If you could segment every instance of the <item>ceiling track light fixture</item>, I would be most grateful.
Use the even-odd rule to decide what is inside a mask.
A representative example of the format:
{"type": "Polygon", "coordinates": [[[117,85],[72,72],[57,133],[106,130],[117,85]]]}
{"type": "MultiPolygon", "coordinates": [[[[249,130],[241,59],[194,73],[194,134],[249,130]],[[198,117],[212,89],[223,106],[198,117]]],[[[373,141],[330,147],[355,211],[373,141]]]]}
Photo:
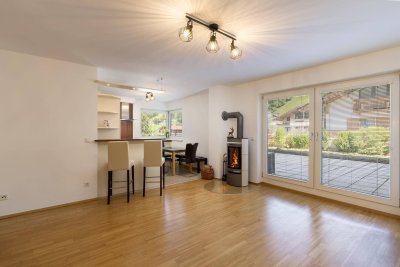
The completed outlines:
{"type": "Polygon", "coordinates": [[[93,82],[102,86],[112,88],[125,89],[134,91],[147,92],[160,93],[164,93],[167,91],[163,88],[162,84],[163,78],[161,77],[162,78],[157,80],[157,84],[161,84],[161,85],[160,88],[156,88],[142,87],[131,85],[124,84],[111,82],[99,80],[93,80],[93,82]]]}
{"type": "Polygon", "coordinates": [[[219,51],[219,45],[216,37],[216,33],[223,35],[231,39],[230,54],[231,59],[235,60],[240,58],[242,54],[242,50],[233,43],[237,40],[235,35],[222,29],[220,29],[218,24],[212,23],[207,22],[201,19],[190,14],[186,13],[186,17],[188,21],[186,26],[179,29],[178,34],[180,39],[185,42],[190,42],[193,38],[193,22],[195,22],[210,29],[211,30],[210,39],[206,47],[206,50],[211,53],[215,53],[219,51]]]}
{"type": "Polygon", "coordinates": [[[163,87],[163,77],[159,78],[161,79],[157,79],[158,88],[138,87],[130,85],[124,84],[115,83],[106,81],[98,80],[94,80],[93,82],[98,84],[104,87],[113,88],[124,89],[131,90],[135,92],[134,95],[145,93],[145,101],[147,102],[155,100],[155,94],[161,94],[166,93],[166,91],[163,87]]]}

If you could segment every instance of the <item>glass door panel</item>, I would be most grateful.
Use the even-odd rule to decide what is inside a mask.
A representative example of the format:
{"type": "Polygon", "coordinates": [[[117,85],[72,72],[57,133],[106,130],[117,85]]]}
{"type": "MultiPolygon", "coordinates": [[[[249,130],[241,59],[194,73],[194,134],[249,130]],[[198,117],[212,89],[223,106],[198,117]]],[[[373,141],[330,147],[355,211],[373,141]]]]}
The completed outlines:
{"type": "Polygon", "coordinates": [[[310,133],[313,126],[311,116],[313,112],[313,106],[310,102],[311,94],[307,93],[296,93],[294,94],[286,94],[275,96],[268,96],[265,102],[266,108],[266,131],[267,135],[266,140],[267,145],[266,154],[266,172],[268,177],[277,177],[295,181],[306,182],[310,180],[310,147],[312,147],[312,140],[310,133]]]}
{"type": "Polygon", "coordinates": [[[389,199],[391,194],[390,155],[390,135],[391,108],[390,103],[391,89],[389,84],[324,92],[320,94],[322,107],[321,130],[322,135],[320,139],[321,155],[321,184],[326,186],[389,199]]]}

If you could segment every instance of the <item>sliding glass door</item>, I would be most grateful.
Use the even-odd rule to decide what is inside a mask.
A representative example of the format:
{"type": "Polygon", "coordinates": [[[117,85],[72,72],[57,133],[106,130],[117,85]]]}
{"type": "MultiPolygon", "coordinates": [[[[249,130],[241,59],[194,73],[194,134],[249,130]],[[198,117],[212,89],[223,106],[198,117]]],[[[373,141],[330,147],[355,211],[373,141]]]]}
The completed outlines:
{"type": "Polygon", "coordinates": [[[312,157],[313,145],[313,102],[313,90],[300,90],[302,91],[288,92],[271,95],[264,98],[264,109],[266,121],[266,133],[265,137],[266,147],[265,163],[267,176],[273,179],[281,179],[295,183],[306,185],[311,185],[311,166],[310,161],[312,157]]]}
{"type": "Polygon", "coordinates": [[[264,95],[264,178],[293,183],[352,197],[398,206],[399,202],[399,79],[397,75],[388,75],[360,80],[321,86],[311,89],[264,95]]]}
{"type": "Polygon", "coordinates": [[[398,91],[398,80],[392,75],[358,81],[318,87],[316,91],[317,111],[316,117],[319,118],[316,124],[320,137],[317,143],[316,157],[319,165],[316,185],[321,189],[375,201],[394,204],[398,203],[399,180],[398,171],[398,153],[394,153],[394,148],[398,151],[399,98],[398,91]]]}

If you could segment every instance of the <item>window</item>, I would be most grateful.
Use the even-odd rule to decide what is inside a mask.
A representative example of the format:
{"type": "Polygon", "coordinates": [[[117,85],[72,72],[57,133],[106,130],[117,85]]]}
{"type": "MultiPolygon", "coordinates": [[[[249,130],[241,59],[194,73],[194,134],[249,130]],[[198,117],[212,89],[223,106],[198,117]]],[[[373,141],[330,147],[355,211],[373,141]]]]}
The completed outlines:
{"type": "Polygon", "coordinates": [[[169,113],[169,125],[170,137],[182,137],[182,110],[175,110],[167,112],[169,113]]]}
{"type": "Polygon", "coordinates": [[[299,184],[308,184],[312,182],[310,178],[309,156],[310,152],[309,131],[309,121],[304,119],[309,116],[308,112],[298,110],[306,107],[308,110],[313,103],[310,101],[311,91],[307,90],[298,94],[286,92],[267,96],[264,103],[265,107],[268,134],[267,139],[267,174],[274,179],[281,179],[294,181],[299,184]],[[283,120],[290,121],[290,117],[301,120],[289,124],[289,127],[282,128],[283,120]],[[286,114],[292,114],[289,116],[286,114]]]}
{"type": "Polygon", "coordinates": [[[384,106],[384,102],[390,102],[390,84],[360,88],[334,89],[323,92],[320,97],[323,106],[322,119],[327,122],[322,128],[323,138],[321,164],[321,181],[322,185],[385,198],[390,198],[390,186],[392,179],[390,172],[391,165],[390,144],[390,117],[391,112],[390,107],[382,108],[366,108],[372,106],[384,106]],[[352,102],[362,102],[362,108],[354,111],[352,102]],[[378,125],[378,121],[385,122],[378,125]]]}
{"type": "Polygon", "coordinates": [[[305,111],[299,111],[295,112],[295,119],[297,120],[308,119],[309,117],[309,112],[307,111],[303,112],[305,111]]]}
{"type": "Polygon", "coordinates": [[[166,123],[167,114],[165,111],[149,110],[142,110],[141,113],[141,135],[144,136],[165,136],[165,134],[167,127],[167,121],[166,123]]]}
{"type": "Polygon", "coordinates": [[[358,90],[360,99],[366,99],[378,97],[386,97],[390,96],[390,85],[382,85],[378,86],[374,86],[362,88],[358,90]]]}
{"type": "Polygon", "coordinates": [[[288,183],[311,187],[320,190],[398,207],[400,183],[399,174],[399,131],[398,124],[400,111],[398,103],[399,95],[399,78],[395,75],[386,75],[364,79],[324,85],[309,89],[305,88],[269,94],[263,97],[264,128],[263,175],[269,181],[288,183]],[[283,123],[289,114],[292,119],[289,125],[283,123]]]}

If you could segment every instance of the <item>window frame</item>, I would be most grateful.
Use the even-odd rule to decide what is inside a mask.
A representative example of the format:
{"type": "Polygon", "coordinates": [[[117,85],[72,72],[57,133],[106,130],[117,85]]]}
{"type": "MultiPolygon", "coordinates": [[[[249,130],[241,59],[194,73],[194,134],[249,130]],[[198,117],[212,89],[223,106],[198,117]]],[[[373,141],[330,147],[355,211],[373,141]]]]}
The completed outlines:
{"type": "MultiPolygon", "coordinates": [[[[316,107],[322,106],[320,95],[325,92],[343,91],[343,90],[388,84],[390,85],[390,137],[390,174],[391,178],[390,191],[390,197],[386,198],[366,194],[332,187],[322,184],[321,179],[321,171],[322,167],[321,162],[321,142],[315,142],[315,160],[314,164],[315,188],[320,190],[364,200],[399,207],[399,193],[400,189],[399,184],[399,168],[397,162],[399,162],[399,120],[400,114],[399,109],[399,105],[393,105],[392,101],[399,98],[399,76],[393,74],[391,75],[376,76],[370,78],[360,79],[325,85],[317,86],[315,90],[316,107]]],[[[315,127],[316,136],[321,136],[322,123],[317,119],[315,127]]],[[[315,108],[315,118],[322,118],[322,109],[315,108]]]]}
{"type": "Polygon", "coordinates": [[[178,140],[182,140],[183,138],[183,112],[182,108],[177,108],[179,109],[175,109],[169,110],[167,112],[168,117],[167,124],[167,128],[169,132],[169,138],[171,139],[178,140]],[[182,117],[182,131],[181,136],[172,136],[171,133],[172,133],[171,128],[171,114],[176,112],[180,112],[182,117]]]}
{"type": "MultiPolygon", "coordinates": [[[[282,177],[275,175],[269,175],[267,171],[267,163],[268,141],[268,119],[267,115],[268,107],[268,99],[284,98],[286,97],[295,96],[308,95],[309,99],[310,110],[314,110],[314,88],[310,87],[305,87],[307,88],[303,88],[278,92],[263,95],[263,149],[262,147],[263,154],[263,158],[262,160],[263,164],[262,175],[264,179],[298,185],[310,188],[312,188],[314,183],[313,172],[313,168],[311,164],[314,160],[314,142],[310,142],[309,147],[309,151],[308,160],[309,164],[308,171],[308,181],[302,181],[294,179],[290,179],[282,177]]],[[[311,112],[309,112],[309,124],[308,129],[309,137],[312,137],[314,134],[314,114],[311,112]]]]}
{"type": "Polygon", "coordinates": [[[399,167],[398,163],[400,159],[399,150],[400,152],[399,128],[400,112],[399,103],[394,101],[399,101],[400,97],[400,77],[398,72],[385,75],[378,75],[367,78],[353,79],[348,81],[326,84],[308,88],[313,89],[313,100],[310,99],[310,103],[314,100],[314,108],[310,110],[309,116],[310,120],[309,132],[312,133],[313,143],[313,150],[310,149],[310,156],[312,153],[312,172],[310,175],[309,184],[300,183],[294,180],[284,179],[268,176],[267,171],[267,158],[268,144],[267,135],[268,131],[267,110],[267,100],[279,96],[294,94],[302,94],[306,88],[300,88],[268,93],[262,95],[263,102],[262,113],[262,140],[261,144],[262,158],[262,179],[267,182],[273,180],[280,182],[288,188],[293,188],[291,185],[295,184],[315,190],[316,194],[319,195],[324,192],[330,193],[334,193],[338,199],[349,197],[355,201],[366,200],[374,203],[383,204],[390,206],[399,207],[400,184],[399,167]],[[320,142],[322,127],[324,122],[320,120],[322,113],[322,106],[320,94],[326,91],[342,91],[348,89],[382,85],[383,84],[390,84],[390,90],[390,154],[391,152],[390,160],[391,164],[390,169],[391,180],[390,191],[390,198],[385,198],[326,186],[321,183],[321,152],[321,140],[320,142]],[[310,125],[313,121],[313,126],[310,125]]]}

